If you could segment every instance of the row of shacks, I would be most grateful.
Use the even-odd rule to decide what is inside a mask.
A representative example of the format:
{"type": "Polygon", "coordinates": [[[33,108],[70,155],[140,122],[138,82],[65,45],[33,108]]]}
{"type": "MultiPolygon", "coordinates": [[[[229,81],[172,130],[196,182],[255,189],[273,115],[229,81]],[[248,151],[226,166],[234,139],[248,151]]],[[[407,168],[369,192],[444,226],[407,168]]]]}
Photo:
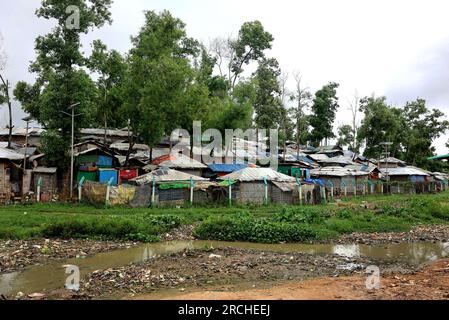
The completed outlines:
{"type": "MultiPolygon", "coordinates": [[[[75,161],[74,180],[79,193],[74,193],[83,200],[95,203],[105,203],[146,207],[154,205],[180,206],[187,203],[197,204],[240,203],[265,204],[270,202],[288,204],[312,204],[321,203],[328,198],[385,193],[425,193],[442,191],[448,187],[448,175],[437,172],[433,173],[411,166],[396,158],[369,159],[345,150],[338,146],[331,146],[318,148],[289,146],[278,157],[279,164],[276,170],[258,165],[252,158],[256,158],[262,150],[268,151],[265,145],[261,146],[254,142],[244,140],[245,150],[234,147],[223,153],[222,163],[205,163],[195,160],[195,148],[188,156],[172,152],[174,145],[166,138],[153,148],[143,144],[129,145],[130,132],[124,130],[82,129],[74,148],[75,161]],[[249,160],[247,164],[233,163],[235,155],[249,160]]],[[[22,202],[27,200],[52,201],[67,198],[70,182],[69,169],[62,173],[56,168],[46,166],[45,155],[39,152],[42,129],[28,129],[28,144],[25,148],[25,130],[14,129],[12,148],[6,148],[7,132],[0,132],[0,203],[22,202]]],[[[243,142],[235,140],[235,147],[243,142]]]]}

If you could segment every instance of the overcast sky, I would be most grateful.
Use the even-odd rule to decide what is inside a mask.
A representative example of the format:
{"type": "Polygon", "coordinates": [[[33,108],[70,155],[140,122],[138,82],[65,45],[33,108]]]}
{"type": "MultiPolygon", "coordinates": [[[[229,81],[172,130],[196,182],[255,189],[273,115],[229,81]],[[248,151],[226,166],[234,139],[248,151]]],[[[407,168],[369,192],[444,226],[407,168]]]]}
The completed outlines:
{"type": "MultiPolygon", "coordinates": [[[[144,22],[143,10],[159,10],[167,9],[186,23],[189,36],[196,38],[207,44],[211,38],[236,34],[244,21],[260,20],[274,38],[273,49],[267,54],[277,58],[284,72],[302,71],[304,83],[314,92],[330,80],[340,83],[339,95],[341,108],[338,113],[336,126],[349,122],[348,100],[356,89],[360,96],[375,94],[386,95],[390,103],[401,105],[418,97],[426,99],[429,107],[438,108],[449,114],[449,36],[448,1],[427,0],[417,1],[404,0],[374,1],[352,0],[312,0],[308,1],[290,0],[115,0],[112,9],[113,24],[91,33],[83,38],[84,48],[88,54],[92,40],[100,38],[110,47],[125,53],[130,47],[130,35],[135,35],[144,22]]],[[[32,81],[33,76],[28,73],[29,61],[34,59],[34,40],[37,35],[48,33],[53,23],[39,18],[33,15],[41,0],[0,0],[0,31],[3,35],[8,59],[6,74],[13,84],[20,80],[32,81]]],[[[447,135],[435,142],[438,153],[446,153],[445,143],[448,139],[447,135]]],[[[4,108],[0,112],[0,126],[5,127],[7,113],[4,108]]],[[[23,117],[20,107],[15,103],[15,120],[23,117]]]]}

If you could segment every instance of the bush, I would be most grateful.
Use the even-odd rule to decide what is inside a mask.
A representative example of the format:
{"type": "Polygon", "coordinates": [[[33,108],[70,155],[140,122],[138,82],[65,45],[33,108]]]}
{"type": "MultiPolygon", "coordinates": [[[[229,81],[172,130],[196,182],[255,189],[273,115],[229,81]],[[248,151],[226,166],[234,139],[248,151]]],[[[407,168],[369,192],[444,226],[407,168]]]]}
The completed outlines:
{"type": "Polygon", "coordinates": [[[152,227],[161,230],[161,232],[167,231],[180,226],[184,221],[184,219],[179,216],[173,215],[146,215],[144,219],[144,223],[147,224],[152,227]]]}
{"type": "Polygon", "coordinates": [[[256,219],[246,216],[237,216],[235,217],[218,217],[210,218],[204,222],[194,230],[194,235],[200,239],[209,240],[234,241],[242,241],[268,243],[289,242],[298,242],[310,240],[316,238],[316,232],[311,226],[281,222],[273,221],[266,219],[256,219]]]}
{"type": "Polygon", "coordinates": [[[304,208],[294,208],[296,209],[288,208],[283,208],[281,212],[274,215],[272,220],[277,222],[294,223],[319,224],[323,222],[325,217],[329,216],[322,212],[321,213],[321,208],[315,208],[308,207],[304,208]]]}
{"type": "Polygon", "coordinates": [[[43,236],[48,237],[76,238],[99,237],[109,239],[127,239],[130,234],[136,234],[139,232],[139,228],[137,224],[129,220],[119,219],[103,220],[97,219],[99,220],[75,220],[56,222],[44,227],[42,231],[43,236]]]}

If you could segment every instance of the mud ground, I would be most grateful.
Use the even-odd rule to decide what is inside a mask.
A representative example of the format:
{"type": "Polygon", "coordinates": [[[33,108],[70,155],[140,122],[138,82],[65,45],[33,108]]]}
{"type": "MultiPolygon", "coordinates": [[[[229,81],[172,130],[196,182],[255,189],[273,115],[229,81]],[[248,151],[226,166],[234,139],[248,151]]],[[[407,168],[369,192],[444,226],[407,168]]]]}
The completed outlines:
{"type": "MultiPolygon", "coordinates": [[[[441,260],[418,271],[407,274],[393,274],[381,276],[380,288],[376,290],[367,290],[365,284],[366,278],[359,275],[343,277],[328,277],[296,282],[291,282],[262,289],[238,290],[234,291],[226,290],[220,290],[173,294],[163,299],[186,300],[449,300],[449,260],[441,260]]],[[[152,295],[140,296],[139,299],[152,299],[152,295]]]]}
{"type": "Polygon", "coordinates": [[[102,252],[128,248],[138,243],[132,242],[100,241],[92,240],[74,240],[46,239],[38,239],[36,240],[0,240],[0,274],[23,270],[27,266],[47,263],[52,260],[61,260],[78,257],[84,257],[96,254],[102,252]]]}

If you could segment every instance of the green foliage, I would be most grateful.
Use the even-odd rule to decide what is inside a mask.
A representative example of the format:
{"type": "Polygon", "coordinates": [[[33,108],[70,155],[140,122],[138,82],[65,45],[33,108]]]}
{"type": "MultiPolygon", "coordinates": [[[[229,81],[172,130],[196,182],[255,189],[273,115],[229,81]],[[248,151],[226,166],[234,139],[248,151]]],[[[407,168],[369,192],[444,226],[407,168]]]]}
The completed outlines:
{"type": "Polygon", "coordinates": [[[118,51],[114,50],[108,51],[106,46],[99,40],[93,41],[93,51],[88,61],[88,66],[90,70],[99,74],[99,78],[96,82],[97,98],[95,117],[94,121],[99,126],[113,127],[118,128],[126,126],[126,117],[122,108],[123,100],[122,88],[126,72],[127,66],[125,59],[118,51]]]}
{"type": "Polygon", "coordinates": [[[30,67],[30,71],[36,75],[36,80],[34,84],[18,83],[14,92],[16,99],[21,102],[25,110],[46,128],[52,131],[52,137],[43,141],[48,161],[61,167],[65,165],[65,161],[60,162],[62,156],[66,154],[60,148],[54,149],[49,145],[45,146],[46,142],[54,142],[57,134],[64,147],[70,139],[71,123],[70,117],[64,116],[60,112],[70,112],[69,107],[75,103],[80,103],[76,113],[81,113],[74,125],[76,130],[93,123],[96,97],[96,88],[90,77],[85,70],[87,60],[82,54],[80,37],[90,30],[111,22],[111,15],[109,10],[112,0],[43,0],[40,8],[36,10],[36,15],[47,20],[56,20],[56,25],[49,34],[37,37],[35,43],[37,57],[30,67]],[[68,29],[66,25],[69,15],[65,10],[70,6],[75,6],[79,8],[79,28],[68,29]]]}
{"type": "Polygon", "coordinates": [[[150,224],[152,225],[156,225],[163,229],[164,230],[168,230],[179,227],[180,225],[184,223],[184,219],[182,217],[174,215],[156,215],[148,214],[145,218],[145,222],[150,224]]]}
{"type": "Polygon", "coordinates": [[[310,124],[312,127],[311,138],[314,145],[318,146],[323,139],[333,138],[335,136],[333,132],[333,125],[338,107],[339,107],[337,93],[338,84],[331,82],[316,92],[312,107],[312,114],[310,117],[310,124]]]}
{"type": "Polygon", "coordinates": [[[364,113],[364,118],[358,132],[358,138],[359,142],[363,141],[366,146],[364,155],[368,157],[378,157],[383,152],[381,142],[389,141],[393,143],[390,149],[396,157],[405,161],[409,164],[433,170],[442,170],[443,166],[435,162],[427,161],[427,158],[434,155],[435,149],[432,145],[433,141],[446,132],[449,127],[449,122],[443,119],[444,115],[441,111],[435,109],[431,110],[427,108],[423,99],[418,99],[412,102],[408,102],[403,108],[398,108],[387,105],[385,97],[367,97],[361,100],[360,110],[364,113]]]}
{"type": "Polygon", "coordinates": [[[231,46],[234,53],[232,61],[230,63],[230,69],[233,73],[231,80],[230,78],[232,88],[234,88],[240,75],[243,73],[243,66],[248,64],[253,61],[256,61],[265,57],[264,51],[271,48],[274,38],[269,32],[265,31],[261,21],[254,21],[252,22],[245,22],[240,29],[238,37],[236,40],[231,41],[231,46]]]}
{"type": "Polygon", "coordinates": [[[186,36],[185,25],[182,21],[172,16],[168,11],[164,11],[159,14],[149,10],[145,14],[146,20],[138,35],[132,38],[133,46],[129,54],[129,67],[124,86],[124,103],[125,109],[130,119],[130,123],[134,133],[146,143],[152,145],[160,141],[164,134],[170,134],[174,129],[182,128],[187,130],[191,129],[193,120],[205,120],[209,114],[208,110],[210,106],[209,91],[204,78],[208,72],[202,70],[198,72],[190,63],[197,59],[201,49],[197,42],[186,36]],[[202,80],[197,81],[198,77],[202,80]]]}
{"type": "Polygon", "coordinates": [[[48,130],[41,135],[41,140],[42,146],[40,150],[45,154],[51,154],[52,156],[46,158],[46,164],[47,166],[63,168],[67,168],[69,164],[67,153],[70,145],[68,141],[61,136],[60,132],[53,130],[48,130]]]}
{"type": "Polygon", "coordinates": [[[195,235],[200,239],[230,241],[242,241],[266,243],[291,242],[298,242],[311,240],[316,238],[316,233],[312,228],[306,225],[295,224],[276,222],[265,219],[255,219],[249,216],[238,216],[234,217],[218,217],[210,218],[204,222],[194,230],[195,235]]]}
{"type": "Polygon", "coordinates": [[[337,143],[338,145],[343,147],[348,146],[349,146],[351,150],[353,149],[352,144],[354,140],[354,135],[353,128],[349,125],[343,125],[338,128],[338,133],[339,137],[337,143]]]}
{"type": "Polygon", "coordinates": [[[281,120],[283,108],[282,107],[282,101],[280,97],[281,93],[281,88],[278,80],[281,73],[277,59],[270,58],[272,59],[262,59],[259,63],[259,67],[255,73],[256,93],[256,97],[254,102],[255,122],[257,128],[268,129],[277,129],[281,120]]]}

